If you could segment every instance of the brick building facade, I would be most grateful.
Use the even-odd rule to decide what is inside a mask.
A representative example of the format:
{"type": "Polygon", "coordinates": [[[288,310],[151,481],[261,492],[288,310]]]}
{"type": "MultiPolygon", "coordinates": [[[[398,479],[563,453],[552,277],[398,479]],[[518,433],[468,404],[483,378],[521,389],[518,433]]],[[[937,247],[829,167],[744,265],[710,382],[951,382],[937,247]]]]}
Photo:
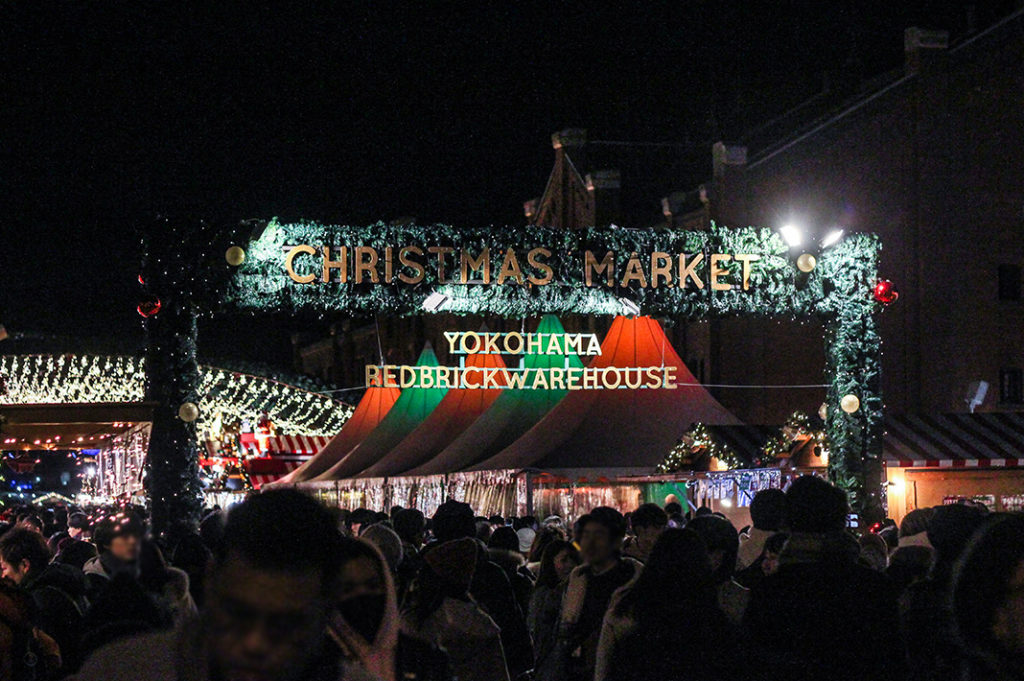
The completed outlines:
{"type": "MultiPolygon", "coordinates": [[[[731,226],[796,224],[806,233],[809,252],[830,228],[878,233],[883,243],[881,274],[898,285],[900,300],[881,315],[885,400],[890,412],[964,412],[969,384],[983,380],[991,386],[980,410],[1024,409],[1021,370],[1024,366],[1024,303],[1021,299],[1021,269],[1024,261],[1024,11],[951,47],[944,32],[907,29],[905,36],[906,65],[900,72],[886,76],[843,105],[771,139],[713,145],[711,178],[699,185],[703,163],[672,145],[635,146],[588,139],[584,130],[570,129],[553,134],[554,166],[542,196],[523,203],[526,221],[569,229],[612,223],[655,230],[666,225],[702,230],[712,221],[731,226]]],[[[664,319],[669,338],[696,376],[705,383],[763,385],[823,383],[824,354],[821,325],[788,321],[739,319],[696,323],[664,319]]],[[[346,386],[361,384],[363,364],[375,362],[379,353],[375,324],[340,323],[328,339],[296,339],[296,368],[346,386]]],[[[407,319],[379,319],[382,350],[389,361],[411,362],[424,342],[439,338],[445,329],[471,330],[486,322],[491,330],[519,329],[520,321],[426,315],[407,319]]],[[[712,390],[723,404],[748,423],[779,423],[796,408],[816,412],[825,390],[712,390]]],[[[602,332],[609,320],[582,317],[564,320],[568,329],[602,332]]]]}

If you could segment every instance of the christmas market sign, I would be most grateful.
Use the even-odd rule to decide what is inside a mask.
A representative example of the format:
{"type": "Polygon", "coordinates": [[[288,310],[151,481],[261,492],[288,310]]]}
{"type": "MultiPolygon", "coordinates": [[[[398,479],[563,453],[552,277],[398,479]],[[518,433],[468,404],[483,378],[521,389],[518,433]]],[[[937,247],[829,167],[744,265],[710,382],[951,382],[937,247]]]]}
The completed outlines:
{"type": "MultiPolygon", "coordinates": [[[[475,253],[469,249],[449,246],[421,246],[386,247],[382,253],[372,246],[340,246],[300,244],[286,247],[282,266],[296,284],[360,283],[417,285],[426,280],[429,265],[432,280],[440,284],[547,285],[556,280],[551,248],[533,247],[523,255],[514,248],[492,249],[487,246],[475,253]],[[296,260],[305,255],[305,269],[296,260]]],[[[756,254],[711,254],[705,263],[704,253],[685,254],[656,251],[642,256],[636,252],[630,253],[624,264],[618,261],[615,252],[607,251],[600,256],[586,249],[582,256],[583,279],[586,286],[658,288],[659,286],[704,289],[706,280],[712,290],[730,290],[735,284],[728,282],[730,261],[740,262],[741,288],[749,290],[751,264],[761,257],[756,254]]]]}
{"type": "Polygon", "coordinates": [[[242,311],[326,314],[330,312],[416,314],[424,313],[487,314],[516,318],[552,313],[601,314],[643,313],[693,319],[750,314],[795,318],[837,312],[850,294],[849,280],[863,295],[859,302],[874,306],[869,291],[875,280],[877,241],[871,235],[851,235],[816,258],[812,272],[799,270],[789,248],[773,230],[753,228],[729,229],[713,225],[706,231],[628,229],[611,226],[581,230],[564,230],[531,225],[513,228],[458,228],[447,225],[328,225],[310,222],[284,223],[271,220],[253,241],[234,244],[220,262],[229,273],[225,304],[242,311]]]}
{"type": "Polygon", "coordinates": [[[548,313],[594,315],[645,314],[685,321],[746,317],[819,322],[823,328],[828,386],[826,404],[830,478],[848,490],[855,508],[868,518],[881,518],[882,405],[879,338],[875,316],[898,295],[892,284],[877,290],[879,242],[873,234],[850,234],[837,243],[808,253],[792,252],[775,231],[762,228],[726,228],[712,224],[708,230],[593,228],[573,231],[536,226],[459,228],[447,225],[332,225],[313,222],[248,221],[223,227],[192,218],[172,219],[161,215],[146,231],[144,263],[140,278],[145,302],[162,302],[142,308],[148,333],[146,398],[157,403],[149,460],[149,487],[155,528],[164,533],[179,518],[195,518],[200,511],[196,427],[175,417],[179,405],[200,398],[196,356],[197,316],[234,312],[319,317],[423,314],[490,315],[519,320],[548,313]],[[858,409],[846,412],[841,404],[847,396],[857,397],[858,409]]]}
{"type": "MultiPolygon", "coordinates": [[[[457,367],[399,365],[367,365],[365,373],[366,387],[407,388],[480,389],[579,390],[620,389],[676,389],[675,366],[617,367],[567,367],[524,368],[463,366],[457,367]]],[[[452,355],[563,355],[571,353],[588,356],[601,355],[600,344],[595,334],[566,333],[531,333],[445,332],[444,336],[452,355]]]]}

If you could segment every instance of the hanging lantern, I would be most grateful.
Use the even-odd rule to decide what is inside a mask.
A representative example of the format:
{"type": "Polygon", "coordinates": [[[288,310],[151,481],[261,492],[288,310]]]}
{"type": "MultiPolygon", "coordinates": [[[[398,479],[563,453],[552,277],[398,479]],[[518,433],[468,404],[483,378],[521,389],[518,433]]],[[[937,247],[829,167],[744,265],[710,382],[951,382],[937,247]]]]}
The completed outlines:
{"type": "Polygon", "coordinates": [[[244,249],[238,246],[231,246],[226,250],[225,258],[228,264],[234,267],[240,266],[245,261],[245,253],[244,249]]]}
{"type": "Polygon", "coordinates": [[[892,282],[888,280],[879,280],[873,289],[873,296],[875,300],[883,305],[887,306],[897,301],[899,294],[898,290],[892,282]]]}
{"type": "Polygon", "coordinates": [[[137,308],[138,313],[144,318],[149,318],[154,316],[159,313],[162,305],[160,299],[155,297],[151,297],[141,301],[138,305],[137,308]]]}
{"type": "Polygon", "coordinates": [[[816,266],[816,258],[812,255],[808,253],[803,253],[797,259],[797,266],[800,271],[806,273],[813,271],[816,266]]]}
{"type": "Polygon", "coordinates": [[[178,416],[181,420],[187,423],[195,422],[199,415],[199,410],[196,404],[191,402],[186,402],[179,407],[178,416]]]}
{"type": "Polygon", "coordinates": [[[848,394],[843,396],[840,402],[840,406],[843,411],[848,414],[852,414],[858,411],[860,407],[860,400],[856,395],[848,394]]]}

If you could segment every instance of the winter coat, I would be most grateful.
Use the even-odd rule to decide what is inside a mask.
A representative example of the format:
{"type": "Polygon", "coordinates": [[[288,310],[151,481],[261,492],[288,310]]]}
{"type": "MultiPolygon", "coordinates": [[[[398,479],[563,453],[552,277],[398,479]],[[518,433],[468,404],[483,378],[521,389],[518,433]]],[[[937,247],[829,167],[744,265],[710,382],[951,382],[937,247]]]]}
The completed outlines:
{"type": "Polygon", "coordinates": [[[344,658],[359,666],[381,681],[451,681],[447,655],[428,641],[419,639],[401,632],[402,621],[399,615],[396,590],[392,573],[379,549],[368,540],[358,539],[373,549],[377,573],[384,585],[385,605],[380,625],[372,641],[368,640],[347,622],[339,610],[334,610],[329,626],[329,634],[341,651],[344,658]]]}
{"type": "Polygon", "coordinates": [[[533,665],[533,649],[523,613],[509,580],[503,569],[486,558],[486,550],[481,544],[476,567],[469,590],[471,595],[499,627],[502,645],[505,653],[509,671],[513,678],[531,669],[533,665]]]}
{"type": "Polygon", "coordinates": [[[408,611],[403,618],[403,630],[411,635],[428,641],[447,652],[452,672],[458,681],[509,681],[509,673],[506,666],[500,630],[494,620],[474,602],[446,597],[438,608],[421,623],[417,622],[413,614],[408,611]]]}
{"type": "MultiPolygon", "coordinates": [[[[188,575],[180,569],[166,566],[166,578],[160,592],[151,594],[157,598],[161,607],[169,614],[174,625],[178,625],[195,614],[197,609],[190,592],[188,575]]],[[[95,599],[104,590],[114,574],[125,571],[138,580],[138,571],[136,566],[121,563],[109,553],[104,553],[86,562],[83,570],[89,583],[89,593],[95,599]]]]}
{"type": "MultiPolygon", "coordinates": [[[[190,621],[178,629],[147,634],[116,642],[99,650],[85,662],[80,671],[70,681],[137,681],[142,678],[148,681],[212,681],[209,668],[209,660],[203,646],[201,622],[190,621]]],[[[375,681],[370,675],[356,665],[352,665],[324,653],[316,670],[303,681],[375,681]]]]}
{"type": "Polygon", "coordinates": [[[642,567],[635,559],[621,558],[614,567],[598,575],[594,575],[591,566],[585,565],[575,568],[567,581],[560,614],[555,648],[538,677],[545,679],[592,679],[595,669],[598,645],[605,615],[615,593],[619,588],[631,584],[639,575],[642,567]]]}
{"type": "Polygon", "coordinates": [[[489,560],[503,569],[510,582],[521,612],[524,616],[528,613],[530,598],[532,593],[534,580],[529,575],[525,559],[519,552],[505,550],[501,549],[489,548],[487,552],[489,560]]]}
{"type": "MultiPolygon", "coordinates": [[[[754,666],[745,660],[739,638],[723,614],[712,607],[702,612],[680,611],[650,623],[634,622],[628,632],[616,641],[609,652],[603,678],[612,681],[737,681],[755,678],[750,672],[754,666]]],[[[781,677],[769,676],[772,681],[781,677]]]]}
{"type": "Polygon", "coordinates": [[[60,649],[63,668],[73,670],[77,668],[81,661],[80,641],[85,613],[87,609],[85,574],[71,566],[59,564],[50,564],[39,574],[25,581],[22,585],[32,598],[37,609],[36,626],[55,640],[60,649]]]}
{"type": "Polygon", "coordinates": [[[534,645],[534,655],[535,669],[541,669],[554,649],[564,585],[560,584],[553,586],[536,586],[532,593],[528,609],[527,626],[534,645]]]}
{"type": "Polygon", "coordinates": [[[770,677],[794,680],[825,678],[846,681],[869,679],[873,681],[902,678],[902,660],[896,595],[888,579],[882,574],[857,564],[858,546],[842,533],[822,534],[794,533],[781,554],[779,572],[767,578],[761,587],[752,593],[744,623],[750,643],[765,660],[762,667],[775,675],[770,677]]]}

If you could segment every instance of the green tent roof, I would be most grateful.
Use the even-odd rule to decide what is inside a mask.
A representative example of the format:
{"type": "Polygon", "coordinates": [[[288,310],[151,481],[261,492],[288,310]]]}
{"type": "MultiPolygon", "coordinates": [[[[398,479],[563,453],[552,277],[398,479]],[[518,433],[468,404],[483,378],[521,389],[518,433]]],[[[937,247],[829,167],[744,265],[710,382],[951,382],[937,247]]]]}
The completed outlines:
{"type": "MultiPolygon", "coordinates": [[[[376,463],[422,423],[438,405],[448,391],[443,388],[424,388],[413,387],[404,390],[384,418],[368,436],[336,464],[314,480],[335,480],[353,477],[376,463]]],[[[438,366],[438,359],[429,343],[422,352],[417,362],[417,366],[438,366]]]]}
{"type": "MultiPolygon", "coordinates": [[[[478,419],[434,458],[418,467],[411,470],[407,474],[421,475],[438,474],[454,472],[483,461],[506,447],[527,431],[545,415],[567,394],[566,390],[540,389],[506,389],[478,419]]],[[[523,361],[527,383],[532,382],[533,374],[528,370],[556,367],[583,367],[580,358],[574,353],[556,355],[526,354],[523,361]]],[[[566,332],[555,315],[546,315],[541,320],[536,332],[544,334],[560,334],[566,332]]]]}

